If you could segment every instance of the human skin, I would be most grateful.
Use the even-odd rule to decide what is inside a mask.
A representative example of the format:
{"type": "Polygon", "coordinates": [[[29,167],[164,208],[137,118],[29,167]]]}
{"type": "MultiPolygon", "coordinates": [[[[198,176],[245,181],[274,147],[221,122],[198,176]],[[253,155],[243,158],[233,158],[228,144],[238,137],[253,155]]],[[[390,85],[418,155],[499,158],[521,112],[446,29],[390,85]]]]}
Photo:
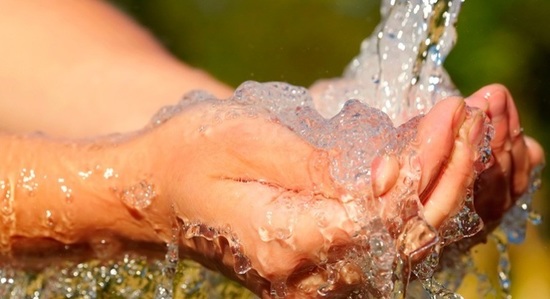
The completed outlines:
{"type": "MultiPolygon", "coordinates": [[[[298,272],[317,260],[313,249],[327,244],[344,244],[348,241],[345,215],[338,201],[339,191],[327,174],[327,154],[315,149],[286,128],[263,117],[255,120],[245,119],[224,122],[208,133],[201,133],[197,129],[211,110],[198,104],[159,127],[116,141],[106,138],[85,142],[7,134],[0,135],[4,156],[2,179],[13,185],[15,224],[6,225],[6,217],[1,231],[10,231],[8,241],[20,252],[31,249],[36,239],[50,238],[63,243],[86,243],[91,238],[109,236],[143,242],[160,244],[172,240],[170,214],[184,221],[199,221],[214,227],[229,225],[242,244],[243,251],[250,259],[254,270],[243,276],[236,275],[232,268],[233,259],[225,242],[208,242],[200,238],[182,239],[181,248],[183,253],[242,282],[257,293],[265,295],[269,290],[268,280],[298,272]],[[293,233],[294,250],[284,243],[260,241],[257,228],[262,216],[272,207],[268,202],[280,192],[288,190],[317,193],[327,210],[334,211],[333,227],[327,235],[320,234],[312,224],[312,214],[303,213],[299,230],[293,233]],[[136,210],[123,203],[119,191],[143,182],[154,186],[155,196],[150,206],[136,210]],[[35,171],[38,185],[32,197],[24,187],[16,187],[24,169],[35,171]],[[59,183],[60,177],[71,190],[72,200],[68,201],[59,183]],[[113,169],[119,176],[106,178],[107,168],[113,169]],[[93,173],[85,180],[79,171],[93,173]]],[[[50,3],[48,9],[41,8],[39,3],[4,1],[2,11],[14,12],[1,20],[0,35],[11,42],[0,49],[2,57],[0,89],[2,99],[19,99],[15,101],[2,100],[2,124],[7,131],[19,133],[40,130],[56,136],[84,137],[140,129],[160,106],[174,103],[179,96],[192,89],[206,89],[223,98],[230,94],[230,89],[201,72],[185,66],[170,56],[147,34],[116,11],[96,1],[58,1],[50,3]],[[38,24],[16,34],[11,31],[29,20],[38,24]],[[60,33],[41,40],[45,28],[56,28],[60,33]],[[43,51],[30,53],[26,49],[44,43],[43,51]],[[26,113],[22,107],[37,107],[26,113]]],[[[420,125],[418,144],[420,148],[423,173],[419,192],[426,206],[426,219],[436,227],[451,213],[462,196],[462,187],[471,183],[471,163],[475,155],[467,135],[472,128],[479,128],[479,123],[465,120],[462,112],[454,122],[455,112],[462,103],[461,99],[449,99],[433,110],[420,125]]],[[[497,222],[525,187],[529,171],[542,160],[542,151],[536,143],[519,135],[519,123],[513,102],[506,89],[496,85],[487,87],[465,100],[469,105],[481,108],[489,115],[497,130],[493,144],[496,166],[482,175],[482,180],[504,182],[509,188],[482,189],[475,204],[483,217],[497,222]]],[[[399,176],[400,166],[390,157],[372,166],[378,176],[373,187],[380,197],[390,190],[399,176]]],[[[305,280],[301,276],[293,285],[298,285],[305,280]]]]}
{"type": "MultiPolygon", "coordinates": [[[[213,228],[231,227],[231,233],[238,238],[243,254],[249,258],[253,270],[245,275],[236,275],[232,270],[234,262],[225,239],[231,239],[229,234],[210,242],[200,237],[180,239],[182,253],[237,279],[262,296],[268,296],[269,282],[281,277],[289,277],[320,262],[320,249],[349,244],[354,228],[339,199],[343,192],[329,175],[329,161],[331,153],[315,148],[267,115],[261,117],[229,119],[204,131],[199,129],[216,114],[209,103],[192,105],[165,123],[126,138],[102,139],[86,142],[52,140],[41,136],[27,137],[3,135],[0,140],[5,151],[2,175],[12,188],[10,204],[14,212],[13,222],[4,223],[2,233],[24,261],[26,251],[34,249],[36,239],[52,239],[64,244],[88,243],[107,235],[109,240],[120,238],[137,242],[162,243],[172,241],[173,220],[177,218],[183,223],[199,222],[213,228]],[[321,210],[330,211],[329,226],[322,231],[318,228],[315,210],[300,210],[292,237],[284,241],[262,241],[258,232],[267,212],[279,209],[273,200],[283,193],[294,193],[296,209],[305,201],[315,200],[321,210]],[[124,203],[120,192],[143,181],[153,186],[155,195],[148,206],[137,207],[124,203]],[[33,170],[36,175],[32,180],[24,180],[22,169],[33,170]],[[58,183],[60,177],[71,192],[69,201],[58,183]],[[27,186],[34,184],[32,195],[27,186]],[[106,175],[108,169],[112,169],[114,174],[106,175]]],[[[479,117],[466,118],[465,102],[459,98],[450,98],[436,105],[419,125],[419,138],[414,146],[421,153],[419,161],[427,178],[422,180],[418,192],[425,203],[425,218],[432,225],[437,228],[457,207],[464,195],[465,187],[472,183],[473,161],[477,158],[475,145],[480,138],[483,119],[479,117]],[[434,161],[443,162],[445,167],[434,167],[434,161]],[[437,124],[442,130],[431,130],[437,124]]],[[[383,173],[389,168],[387,175],[374,176],[375,196],[383,196],[392,189],[401,171],[387,162],[374,166],[373,173],[383,173]]],[[[300,276],[296,281],[288,280],[290,291],[299,287],[313,293],[322,282],[300,276]]],[[[235,110],[239,107],[224,106],[220,109],[235,110]]]]}
{"type": "Polygon", "coordinates": [[[0,50],[0,129],[15,133],[41,131],[54,136],[82,138],[140,129],[160,107],[175,103],[186,92],[197,89],[207,90],[219,98],[225,98],[231,94],[231,88],[202,71],[181,63],[167,52],[151,35],[114,8],[100,1],[86,0],[80,1],[60,0],[46,1],[29,1],[7,0],[0,3],[4,15],[0,19],[0,37],[4,43],[0,50]]]}

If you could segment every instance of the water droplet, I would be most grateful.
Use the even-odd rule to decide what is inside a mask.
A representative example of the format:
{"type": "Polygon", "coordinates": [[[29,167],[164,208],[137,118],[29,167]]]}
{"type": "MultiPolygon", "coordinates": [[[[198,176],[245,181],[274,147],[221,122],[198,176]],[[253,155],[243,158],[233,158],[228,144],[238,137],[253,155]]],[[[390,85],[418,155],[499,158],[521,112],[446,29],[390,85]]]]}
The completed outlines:
{"type": "Polygon", "coordinates": [[[542,217],[539,213],[533,212],[529,212],[529,216],[528,220],[534,225],[540,225],[542,222],[542,217]]]}
{"type": "Polygon", "coordinates": [[[50,210],[46,210],[45,213],[45,223],[47,227],[51,228],[53,227],[55,223],[54,221],[52,212],[50,210]]]}
{"type": "Polygon", "coordinates": [[[251,268],[251,263],[249,259],[241,252],[240,253],[240,249],[235,249],[237,250],[232,250],[233,252],[234,264],[234,271],[238,274],[242,275],[247,273],[251,268]]]}
{"type": "Polygon", "coordinates": [[[35,192],[38,187],[38,183],[36,179],[36,174],[34,170],[35,169],[32,169],[22,168],[20,172],[18,181],[17,183],[18,187],[19,187],[27,191],[28,196],[33,196],[35,192]]]}
{"type": "Polygon", "coordinates": [[[13,213],[13,209],[12,194],[11,185],[9,180],[5,179],[0,181],[0,193],[1,209],[2,213],[4,216],[8,216],[12,214],[13,213]]]}
{"type": "Polygon", "coordinates": [[[86,170],[88,171],[80,171],[77,173],[79,177],[83,180],[87,180],[92,174],[93,172],[90,170],[86,170]]]}
{"type": "Polygon", "coordinates": [[[117,254],[123,247],[122,243],[115,237],[109,234],[97,233],[89,238],[88,243],[90,246],[96,257],[100,259],[104,259],[111,258],[117,254]]]}
{"type": "Polygon", "coordinates": [[[57,183],[58,181],[59,187],[67,203],[71,203],[72,201],[72,190],[71,188],[67,186],[66,181],[64,178],[58,178],[57,183]]]}
{"type": "Polygon", "coordinates": [[[120,198],[124,204],[128,207],[132,209],[141,210],[146,208],[151,205],[152,201],[156,198],[156,192],[154,188],[154,185],[150,184],[145,181],[140,181],[140,182],[127,188],[123,190],[119,193],[120,198]]]}
{"type": "Polygon", "coordinates": [[[272,298],[284,298],[287,296],[288,290],[286,283],[286,280],[282,279],[283,280],[276,280],[271,283],[271,285],[270,294],[272,298]]]}
{"type": "Polygon", "coordinates": [[[186,239],[190,239],[195,237],[199,237],[201,235],[200,232],[200,223],[188,223],[190,224],[185,224],[183,227],[184,232],[184,236],[186,239]]]}
{"type": "Polygon", "coordinates": [[[496,234],[494,232],[491,236],[496,245],[499,256],[497,267],[498,279],[499,281],[502,298],[511,298],[511,284],[510,273],[511,269],[510,260],[507,249],[507,242],[496,234]]]}

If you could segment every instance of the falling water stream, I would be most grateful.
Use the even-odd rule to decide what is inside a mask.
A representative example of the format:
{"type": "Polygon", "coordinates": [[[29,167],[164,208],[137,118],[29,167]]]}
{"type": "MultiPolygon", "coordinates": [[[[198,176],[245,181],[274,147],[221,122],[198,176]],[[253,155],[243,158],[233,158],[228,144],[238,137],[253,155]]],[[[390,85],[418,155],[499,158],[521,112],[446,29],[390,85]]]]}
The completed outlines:
{"type": "MultiPolygon", "coordinates": [[[[239,105],[244,108],[229,115],[217,115],[219,122],[227,118],[250,117],[259,111],[267,111],[315,147],[328,150],[338,149],[343,153],[331,162],[331,176],[349,191],[342,202],[348,216],[357,226],[351,246],[343,251],[337,260],[327,259],[317,265],[327,271],[328,281],[316,291],[318,295],[330,297],[337,280],[344,272],[356,269],[362,280],[350,294],[349,298],[403,298],[407,296],[420,296],[409,283],[413,279],[424,287],[427,296],[434,298],[461,298],[455,291],[466,274],[475,270],[468,254],[468,237],[479,231],[484,224],[474,210],[473,186],[469,186],[459,211],[436,230],[424,221],[422,204],[417,193],[420,175],[415,148],[408,145],[415,139],[418,122],[438,101],[448,96],[459,94],[443,67],[443,62],[455,43],[455,26],[462,0],[384,0],[381,7],[382,20],[372,35],[361,44],[361,52],[350,64],[342,78],[321,81],[310,90],[280,82],[260,83],[251,81],[243,83],[229,100],[215,105],[239,105]],[[399,163],[408,169],[384,201],[375,200],[370,189],[372,160],[383,155],[401,156],[399,163]],[[411,258],[420,260],[411,267],[411,258]]],[[[241,275],[251,270],[250,262],[241,249],[237,236],[222,228],[215,228],[191,221],[184,221],[175,226],[173,243],[168,244],[165,259],[152,261],[130,253],[113,260],[94,260],[82,263],[59,263],[32,274],[8,267],[0,268],[0,298],[105,298],[100,294],[109,294],[109,298],[170,298],[175,297],[198,298],[225,298],[237,296],[251,296],[234,283],[189,261],[179,259],[178,244],[180,238],[204,238],[210,240],[223,236],[228,240],[235,262],[235,271],[241,275]]],[[[295,213],[301,209],[316,209],[309,203],[287,210],[287,198],[282,197],[275,200],[280,206],[267,214],[258,231],[263,242],[288,239],[293,235],[295,213]],[[276,223],[277,212],[289,215],[287,223],[276,223]]],[[[540,183],[538,169],[532,176],[531,187],[504,219],[502,226],[510,242],[522,242],[527,220],[537,221],[530,208],[533,193],[540,183]]],[[[150,126],[158,126],[193,103],[214,100],[205,92],[196,92],[188,95],[177,105],[163,108],[153,119],[150,126]]],[[[498,272],[501,293],[509,298],[510,280],[505,238],[495,237],[500,257],[498,272]]],[[[478,145],[476,175],[485,168],[490,155],[491,125],[485,123],[485,136],[478,145]]],[[[272,282],[272,296],[279,297],[287,296],[286,277],[272,282]]],[[[126,204],[145,204],[143,198],[135,198],[135,192],[124,198],[126,204]]],[[[323,216],[321,212],[317,218],[319,229],[323,231],[323,216]]],[[[140,195],[155,192],[146,188],[140,195]]],[[[201,130],[215,124],[205,123],[201,130]]]]}

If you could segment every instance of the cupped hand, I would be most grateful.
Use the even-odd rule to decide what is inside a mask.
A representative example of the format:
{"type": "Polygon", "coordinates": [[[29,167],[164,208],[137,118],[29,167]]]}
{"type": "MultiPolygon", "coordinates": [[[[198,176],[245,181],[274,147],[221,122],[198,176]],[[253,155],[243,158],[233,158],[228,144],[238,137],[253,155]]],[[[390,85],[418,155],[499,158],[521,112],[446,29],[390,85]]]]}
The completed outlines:
{"type": "MultiPolygon", "coordinates": [[[[346,191],[334,181],[330,171],[331,159],[339,153],[317,148],[308,143],[266,111],[222,101],[213,100],[191,105],[171,119],[154,129],[155,140],[165,151],[167,191],[174,203],[176,214],[182,225],[182,236],[186,254],[240,281],[258,294],[267,297],[272,290],[280,294],[316,296],[318,288],[327,283],[327,271],[322,266],[328,255],[350,244],[357,227],[341,200],[346,191]]],[[[438,103],[419,123],[417,137],[410,145],[418,152],[418,165],[421,175],[417,191],[424,205],[424,216],[428,223],[436,228],[457,211],[474,179],[475,162],[479,157],[478,145],[484,134],[485,116],[478,110],[467,112],[465,101],[460,98],[449,98],[438,103]]],[[[383,199],[388,196],[411,166],[400,162],[399,157],[381,157],[372,162],[372,196],[383,199]]],[[[337,293],[346,293],[361,283],[363,277],[352,267],[341,273],[332,290],[337,293]]],[[[493,115],[492,120],[498,130],[499,125],[493,115]]],[[[528,161],[526,168],[530,168],[533,163],[528,161]]]]}

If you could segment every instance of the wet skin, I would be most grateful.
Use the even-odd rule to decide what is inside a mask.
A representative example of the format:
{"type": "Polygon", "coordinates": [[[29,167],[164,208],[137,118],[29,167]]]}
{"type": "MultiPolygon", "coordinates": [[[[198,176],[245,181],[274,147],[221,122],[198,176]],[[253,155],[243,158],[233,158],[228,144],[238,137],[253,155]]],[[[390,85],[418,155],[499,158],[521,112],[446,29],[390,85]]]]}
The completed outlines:
{"type": "MultiPolygon", "coordinates": [[[[311,273],[312,279],[300,272],[318,263],[323,250],[349,243],[354,227],[341,203],[342,189],[332,181],[329,170],[330,153],[315,148],[267,115],[251,118],[228,119],[206,129],[199,129],[213,116],[214,110],[209,103],[193,105],[158,127],[118,141],[102,140],[93,143],[57,141],[40,138],[24,138],[5,135],[1,138],[3,148],[7,148],[2,176],[14,186],[12,203],[15,213],[13,224],[4,222],[2,233],[11,236],[10,243],[20,251],[25,251],[29,239],[50,238],[66,244],[87,243],[106,235],[143,242],[159,243],[171,241],[174,218],[184,223],[196,221],[214,228],[230,227],[230,231],[238,238],[242,251],[250,260],[253,271],[238,276],[233,270],[234,261],[227,242],[228,236],[210,242],[200,237],[181,240],[183,253],[239,280],[257,293],[267,297],[270,282],[282,277],[296,277],[289,282],[290,291],[313,292],[323,281],[320,273],[311,273]],[[273,201],[282,194],[287,195],[298,210],[294,233],[286,240],[263,241],[258,231],[264,222],[266,213],[281,208],[273,201]],[[149,206],[139,209],[123,203],[119,191],[144,180],[154,186],[155,196],[149,206]],[[19,177],[23,168],[35,170],[38,185],[31,195],[22,185],[19,177]],[[315,211],[329,211],[328,225],[321,231],[318,226],[315,211]],[[61,177],[71,189],[72,200],[68,200],[54,181],[61,177]],[[304,203],[315,200],[317,208],[309,210],[300,208],[304,203]],[[118,175],[107,178],[105,172],[108,167],[118,175]],[[89,171],[93,173],[85,179],[77,173],[89,171]]],[[[495,188],[482,188],[476,196],[476,205],[485,217],[484,205],[491,204],[489,221],[498,221],[516,198],[525,190],[529,170],[542,161],[542,151],[537,144],[517,136],[517,113],[506,90],[499,85],[484,88],[467,99],[449,98],[436,105],[420,122],[418,137],[412,146],[418,147],[422,176],[418,192],[425,206],[425,219],[436,228],[455,211],[473,180],[473,162],[477,157],[476,143],[481,138],[482,112],[466,117],[465,102],[487,111],[496,129],[493,145],[494,165],[480,176],[482,182],[497,180],[508,183],[509,190],[498,189],[500,201],[494,201],[495,188]]],[[[396,157],[382,157],[373,164],[373,195],[384,197],[406,169],[397,162],[396,157]]],[[[229,111],[237,107],[220,106],[229,111]]]]}
{"type": "MultiPolygon", "coordinates": [[[[197,220],[214,227],[229,225],[239,240],[254,269],[243,276],[234,273],[232,256],[224,237],[211,242],[201,238],[181,239],[181,252],[240,281],[259,295],[267,296],[272,278],[291,275],[290,290],[295,297],[311,294],[326,277],[308,267],[319,259],[319,248],[348,243],[351,226],[338,199],[341,191],[328,174],[328,153],[315,149],[286,128],[266,117],[227,121],[202,133],[198,128],[210,111],[207,106],[197,105],[153,130],[119,141],[104,139],[88,143],[24,137],[4,133],[0,136],[1,160],[0,179],[10,192],[9,213],[2,212],[0,227],[4,250],[11,243],[12,253],[37,252],[39,259],[51,248],[58,248],[55,243],[96,243],[103,240],[127,239],[161,246],[172,239],[172,215],[183,221],[197,220]],[[285,241],[262,242],[258,230],[268,210],[273,209],[272,199],[282,193],[288,193],[298,203],[309,202],[314,194],[320,210],[330,210],[329,226],[321,234],[312,211],[301,211],[293,236],[285,241]],[[155,197],[147,208],[135,209],[122,202],[120,192],[143,181],[154,186],[155,197]],[[16,183],[35,170],[37,187],[32,194],[16,183]],[[68,200],[62,186],[70,187],[72,198],[68,200]],[[118,176],[105,176],[110,167],[118,176]],[[86,179],[78,174],[93,171],[86,179]]],[[[173,58],[145,31],[115,10],[97,1],[59,1],[48,3],[48,10],[34,2],[0,1],[1,10],[13,12],[0,19],[0,36],[9,41],[0,48],[2,78],[0,86],[2,128],[10,132],[44,131],[57,136],[82,137],[133,130],[142,126],[161,105],[174,103],[182,94],[193,89],[205,89],[223,98],[232,93],[229,88],[200,71],[192,69],[173,58]]],[[[455,209],[464,189],[472,180],[472,161],[476,156],[469,135],[476,139],[479,118],[465,120],[460,99],[450,99],[441,103],[423,119],[416,144],[421,150],[420,160],[423,175],[418,193],[422,195],[428,221],[436,227],[455,209]]],[[[543,160],[543,151],[535,141],[517,134],[520,127],[516,109],[507,89],[493,84],[468,97],[465,102],[486,112],[496,129],[493,147],[494,165],[482,174],[476,194],[476,207],[491,228],[525,189],[529,171],[543,160]]],[[[379,157],[373,164],[375,194],[384,197],[392,190],[403,169],[395,157],[379,157]]],[[[352,281],[342,281],[341,293],[345,293],[352,281]]],[[[113,252],[129,244],[124,241],[113,247],[113,252]]]]}

